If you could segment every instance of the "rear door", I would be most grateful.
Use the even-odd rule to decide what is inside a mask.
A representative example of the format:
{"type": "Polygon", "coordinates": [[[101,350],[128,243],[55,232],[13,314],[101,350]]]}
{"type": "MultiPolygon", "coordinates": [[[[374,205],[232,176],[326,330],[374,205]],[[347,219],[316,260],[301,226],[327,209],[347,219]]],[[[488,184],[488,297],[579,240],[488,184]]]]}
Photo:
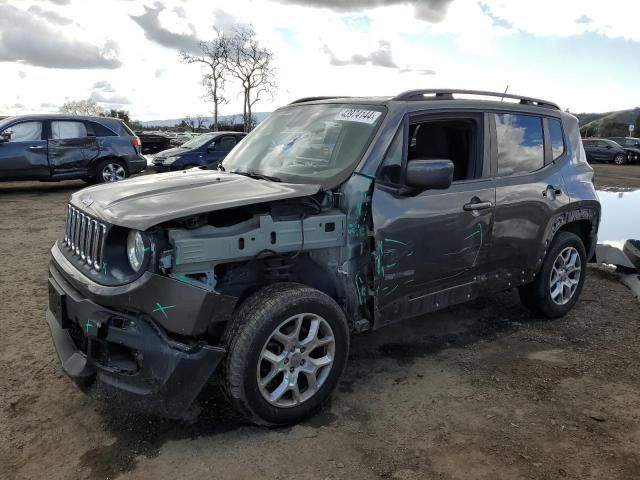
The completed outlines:
{"type": "Polygon", "coordinates": [[[99,152],[97,141],[92,129],[88,129],[86,122],[79,120],[50,120],[50,133],[48,143],[49,159],[54,176],[59,175],[88,175],[92,160],[98,156],[99,152]]]}
{"type": "Polygon", "coordinates": [[[492,145],[492,170],[496,180],[496,202],[492,244],[489,259],[490,272],[488,286],[492,289],[506,288],[522,283],[523,279],[529,280],[541,262],[539,256],[543,246],[546,230],[554,214],[570,201],[564,186],[564,181],[560,172],[560,163],[565,159],[566,151],[562,124],[558,118],[546,117],[537,115],[506,112],[491,113],[492,145]]]}
{"type": "Polygon", "coordinates": [[[7,133],[8,141],[0,143],[0,178],[6,178],[25,179],[29,178],[38,179],[44,179],[50,177],[50,170],[47,158],[47,143],[44,131],[44,122],[39,121],[27,121],[16,123],[7,127],[0,134],[7,133]]]}
{"type": "Polygon", "coordinates": [[[373,191],[372,208],[375,242],[374,294],[377,326],[436,310],[475,297],[478,293],[478,278],[485,269],[490,242],[495,198],[494,180],[490,176],[488,133],[485,114],[475,112],[453,112],[449,114],[425,114],[408,118],[404,126],[397,134],[383,162],[373,191]],[[448,189],[411,192],[404,186],[403,175],[407,165],[414,159],[452,159],[455,168],[454,181],[448,189]]]}

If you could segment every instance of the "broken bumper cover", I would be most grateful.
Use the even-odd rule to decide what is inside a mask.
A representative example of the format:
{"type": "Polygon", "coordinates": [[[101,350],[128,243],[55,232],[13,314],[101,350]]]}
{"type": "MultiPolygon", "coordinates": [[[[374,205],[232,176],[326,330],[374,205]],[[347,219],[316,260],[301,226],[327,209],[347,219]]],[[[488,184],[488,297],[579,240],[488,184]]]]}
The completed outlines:
{"type": "Polygon", "coordinates": [[[176,341],[150,316],[143,313],[126,312],[103,306],[93,301],[72,285],[56,267],[56,263],[51,262],[49,279],[49,306],[46,313],[46,318],[63,370],[88,395],[107,402],[123,404],[130,408],[154,413],[173,418],[180,418],[186,413],[225,355],[225,349],[194,341],[191,345],[176,341]]]}

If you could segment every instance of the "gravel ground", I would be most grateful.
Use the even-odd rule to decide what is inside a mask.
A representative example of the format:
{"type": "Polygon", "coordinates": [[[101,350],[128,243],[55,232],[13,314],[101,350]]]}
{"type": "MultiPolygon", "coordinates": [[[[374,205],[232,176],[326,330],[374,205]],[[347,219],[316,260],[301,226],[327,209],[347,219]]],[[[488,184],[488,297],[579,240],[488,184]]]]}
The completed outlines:
{"type": "MultiPolygon", "coordinates": [[[[166,478],[367,479],[640,479],[640,317],[637,300],[611,271],[591,266],[581,300],[567,318],[550,322],[532,316],[520,305],[516,292],[506,292],[354,338],[349,365],[331,404],[321,414],[304,424],[280,429],[256,428],[234,415],[212,384],[200,398],[202,414],[190,424],[125,413],[122,408],[111,408],[86,398],[61,372],[44,319],[48,249],[63,230],[65,205],[71,193],[84,185],[80,181],[56,184],[34,183],[0,184],[0,235],[2,302],[0,306],[0,383],[5,387],[0,402],[0,475],[2,479],[162,479],[166,478]]],[[[601,186],[640,187],[640,166],[596,165],[596,182],[601,186]]]]}

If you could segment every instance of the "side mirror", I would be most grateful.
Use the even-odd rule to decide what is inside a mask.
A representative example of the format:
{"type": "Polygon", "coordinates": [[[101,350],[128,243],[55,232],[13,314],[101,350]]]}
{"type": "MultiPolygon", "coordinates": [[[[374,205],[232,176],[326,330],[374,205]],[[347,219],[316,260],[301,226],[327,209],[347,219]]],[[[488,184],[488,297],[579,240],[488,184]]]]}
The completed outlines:
{"type": "Polygon", "coordinates": [[[452,160],[444,159],[422,160],[418,159],[407,162],[406,182],[408,186],[425,190],[428,189],[447,189],[451,184],[453,180],[454,166],[452,160]]]}
{"type": "Polygon", "coordinates": [[[207,151],[210,152],[216,151],[218,150],[217,147],[216,142],[212,142],[207,148],[207,151]]]}
{"type": "Polygon", "coordinates": [[[0,134],[0,143],[9,142],[10,139],[12,134],[11,130],[6,130],[1,133],[0,134]]]}

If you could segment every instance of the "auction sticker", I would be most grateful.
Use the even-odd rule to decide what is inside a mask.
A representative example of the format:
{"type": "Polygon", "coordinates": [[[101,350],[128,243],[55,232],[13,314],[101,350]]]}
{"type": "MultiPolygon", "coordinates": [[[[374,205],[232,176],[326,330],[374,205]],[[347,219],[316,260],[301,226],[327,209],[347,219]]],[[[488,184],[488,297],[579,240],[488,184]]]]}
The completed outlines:
{"type": "Polygon", "coordinates": [[[335,120],[342,121],[360,122],[361,123],[373,124],[383,112],[371,110],[357,109],[353,108],[351,109],[343,109],[336,115],[335,120]]]}

